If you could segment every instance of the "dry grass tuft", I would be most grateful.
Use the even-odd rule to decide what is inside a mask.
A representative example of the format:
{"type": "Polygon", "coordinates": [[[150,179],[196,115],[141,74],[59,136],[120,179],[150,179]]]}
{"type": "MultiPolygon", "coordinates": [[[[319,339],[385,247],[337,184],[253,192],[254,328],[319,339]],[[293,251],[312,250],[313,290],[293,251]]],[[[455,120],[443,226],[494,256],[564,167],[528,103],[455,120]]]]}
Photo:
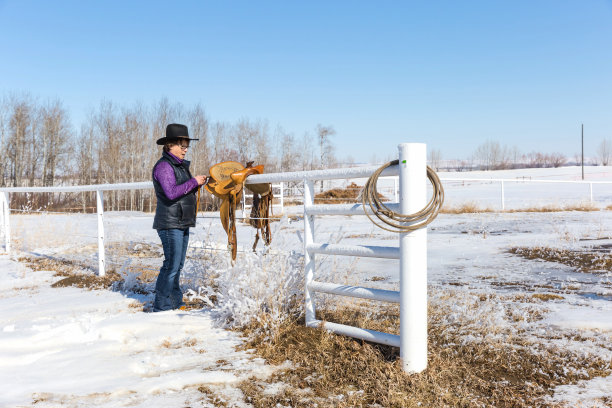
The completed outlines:
{"type": "Polygon", "coordinates": [[[190,339],[184,339],[180,341],[174,342],[171,341],[171,339],[164,339],[160,345],[161,348],[174,349],[179,349],[185,347],[193,347],[197,344],[197,340],[192,338],[188,338],[190,339]]]}
{"type": "MultiPolygon", "coordinates": [[[[315,202],[318,204],[328,204],[351,203],[360,202],[360,194],[363,188],[363,187],[353,182],[344,188],[335,188],[319,193],[315,195],[315,202]]],[[[381,201],[387,201],[386,197],[379,193],[377,193],[381,201]]]]}
{"type": "Polygon", "coordinates": [[[531,298],[534,298],[543,301],[557,300],[561,300],[565,299],[563,296],[555,294],[551,294],[547,293],[546,294],[542,293],[539,293],[531,295],[531,298]]]}
{"type": "MultiPolygon", "coordinates": [[[[589,202],[585,202],[577,204],[571,204],[563,206],[555,205],[547,205],[536,207],[519,208],[513,209],[499,210],[488,207],[481,207],[475,202],[467,202],[453,207],[446,205],[443,206],[440,211],[441,213],[452,214],[477,213],[488,213],[495,212],[506,213],[529,212],[552,212],[575,211],[600,211],[600,208],[589,202]]],[[[611,205],[606,209],[612,209],[611,205]]]]}
{"type": "Polygon", "coordinates": [[[482,208],[475,202],[467,202],[455,207],[451,207],[447,205],[443,205],[440,211],[441,213],[452,214],[477,213],[488,213],[496,211],[489,207],[482,208]]]}
{"type": "Polygon", "coordinates": [[[564,206],[552,205],[547,205],[539,207],[534,207],[515,209],[506,210],[505,212],[513,213],[516,212],[552,212],[575,211],[581,211],[585,212],[594,211],[600,211],[600,208],[589,202],[585,202],[577,204],[569,204],[564,206]]]}
{"type": "Polygon", "coordinates": [[[222,400],[211,388],[205,385],[202,385],[198,387],[198,391],[202,393],[203,394],[205,394],[209,401],[216,407],[226,407],[228,406],[226,401],[222,400]]]}
{"type": "MultiPolygon", "coordinates": [[[[254,378],[239,384],[248,401],[256,407],[284,406],[299,407],[352,407],[371,406],[394,407],[472,407],[476,406],[513,407],[556,406],[545,401],[556,385],[572,383],[582,379],[609,375],[611,371],[610,362],[591,357],[585,357],[515,338],[508,338],[505,342],[490,340],[467,342],[444,321],[448,310],[429,307],[429,366],[423,373],[408,375],[402,371],[397,348],[373,344],[329,333],[324,330],[304,327],[302,322],[293,322],[284,325],[273,339],[253,338],[246,347],[255,348],[259,354],[273,364],[280,364],[288,360],[293,363],[291,368],[278,372],[264,383],[254,378]],[[280,381],[288,385],[275,393],[266,390],[267,386],[280,381]]],[[[399,319],[396,306],[367,315],[363,310],[348,308],[320,312],[321,319],[393,333],[398,331],[399,319]]]]}
{"type": "Polygon", "coordinates": [[[106,272],[105,276],[101,277],[94,274],[87,265],[76,262],[58,259],[39,257],[25,257],[18,260],[24,263],[30,268],[35,271],[46,270],[55,272],[55,276],[63,277],[64,278],[52,284],[51,287],[68,287],[72,286],[82,288],[93,289],[110,289],[116,282],[120,282],[123,280],[121,276],[112,270],[106,272]]]}
{"type": "Polygon", "coordinates": [[[511,247],[508,252],[533,260],[536,259],[560,263],[575,268],[578,272],[601,273],[608,273],[612,268],[612,254],[608,251],[586,250],[575,250],[561,249],[546,247],[511,247]]]}

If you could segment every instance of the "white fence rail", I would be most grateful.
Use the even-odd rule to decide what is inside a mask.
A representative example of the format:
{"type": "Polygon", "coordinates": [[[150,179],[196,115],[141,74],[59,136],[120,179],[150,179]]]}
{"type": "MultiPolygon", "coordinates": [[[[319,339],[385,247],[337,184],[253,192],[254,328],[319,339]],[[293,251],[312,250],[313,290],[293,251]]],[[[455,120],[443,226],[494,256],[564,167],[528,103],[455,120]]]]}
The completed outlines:
{"type": "MultiPolygon", "coordinates": [[[[305,294],[306,324],[311,327],[321,326],[334,332],[366,340],[399,347],[404,369],[409,372],[419,372],[425,369],[427,364],[427,290],[426,229],[399,234],[398,247],[386,247],[363,245],[338,245],[315,241],[315,216],[326,215],[364,215],[361,205],[314,205],[314,180],[368,178],[378,167],[366,167],[255,175],[248,177],[245,183],[267,183],[302,182],[304,186],[303,209],[304,220],[305,294]],[[317,292],[381,301],[400,303],[400,336],[323,321],[316,319],[314,294],[317,292]],[[320,282],[316,281],[315,258],[317,254],[400,259],[400,292],[320,282]]],[[[105,275],[104,191],[120,190],[153,189],[152,182],[132,183],[79,186],[0,188],[1,230],[5,238],[5,249],[10,254],[10,222],[9,193],[96,192],[98,240],[98,274],[105,275]]],[[[381,177],[399,176],[399,203],[389,205],[404,213],[413,213],[424,207],[426,202],[425,144],[401,144],[399,148],[400,165],[389,167],[382,172],[381,177]]]]}

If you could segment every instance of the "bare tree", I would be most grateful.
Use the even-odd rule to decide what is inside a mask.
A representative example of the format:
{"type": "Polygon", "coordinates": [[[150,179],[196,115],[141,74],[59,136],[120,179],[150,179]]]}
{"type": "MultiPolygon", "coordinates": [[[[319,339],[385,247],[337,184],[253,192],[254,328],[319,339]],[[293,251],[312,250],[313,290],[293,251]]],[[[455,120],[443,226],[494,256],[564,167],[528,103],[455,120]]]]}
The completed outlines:
{"type": "Polygon", "coordinates": [[[242,118],[237,123],[232,132],[232,140],[235,148],[239,154],[238,161],[244,164],[248,161],[253,160],[255,143],[256,143],[258,130],[256,124],[252,123],[246,118],[242,118]]]}
{"type": "Polygon", "coordinates": [[[277,129],[280,139],[280,151],[278,155],[279,159],[279,171],[284,172],[297,170],[302,161],[300,150],[297,146],[295,138],[292,134],[286,132],[282,129],[277,129]]]}
{"type": "Polygon", "coordinates": [[[58,99],[47,103],[40,111],[41,126],[40,133],[40,139],[42,147],[42,178],[44,186],[53,186],[59,165],[66,159],[65,148],[71,141],[72,132],[67,113],[58,99]]]}
{"type": "Polygon", "coordinates": [[[216,122],[211,125],[210,129],[212,146],[211,151],[211,163],[216,163],[229,160],[237,160],[236,156],[232,157],[226,154],[228,149],[229,149],[230,125],[222,122],[216,122]]]}
{"type": "Polygon", "coordinates": [[[510,159],[510,166],[513,168],[519,168],[524,166],[521,162],[521,160],[522,156],[519,149],[516,145],[514,146],[508,150],[510,159]]]}
{"type": "Polygon", "coordinates": [[[608,139],[603,139],[599,145],[597,151],[597,157],[599,162],[604,166],[606,166],[610,164],[612,157],[612,140],[608,139]]]}
{"type": "Polygon", "coordinates": [[[188,111],[188,120],[190,137],[195,138],[200,140],[190,145],[192,146],[190,156],[192,164],[191,168],[193,174],[202,174],[207,173],[210,166],[210,157],[208,138],[208,121],[203,108],[199,103],[194,107],[188,111]]]}
{"type": "Polygon", "coordinates": [[[6,152],[8,152],[8,146],[6,145],[8,129],[7,128],[9,107],[8,102],[4,96],[0,101],[0,151],[5,152],[5,153],[0,161],[0,186],[6,186],[6,177],[7,179],[6,171],[8,163],[6,152]]]}
{"type": "Polygon", "coordinates": [[[549,159],[550,163],[551,166],[557,168],[563,166],[567,161],[567,157],[561,153],[556,152],[558,153],[553,153],[549,155],[549,159]]]}
{"type": "Polygon", "coordinates": [[[313,146],[311,137],[309,133],[305,133],[302,138],[301,142],[302,160],[301,166],[301,170],[312,170],[316,168],[316,154],[313,146]]]}
{"type": "Polygon", "coordinates": [[[19,185],[26,174],[28,162],[28,152],[27,145],[33,138],[33,122],[35,118],[35,107],[28,96],[22,97],[13,97],[11,101],[11,111],[9,121],[9,138],[8,142],[11,146],[7,153],[11,184],[14,188],[19,185]]]}
{"type": "MultiPolygon", "coordinates": [[[[333,155],[333,147],[330,138],[337,133],[332,126],[323,126],[320,124],[318,124],[316,129],[319,148],[320,159],[319,166],[322,169],[331,166],[334,160],[333,155]]],[[[323,190],[324,180],[320,181],[321,190],[323,190]]]]}
{"type": "Polygon", "coordinates": [[[439,171],[440,164],[441,160],[441,153],[439,149],[430,149],[428,153],[428,160],[430,167],[431,167],[437,171],[439,171]]]}
{"type": "Polygon", "coordinates": [[[510,159],[510,155],[507,147],[500,145],[499,142],[489,140],[478,147],[474,154],[474,158],[484,170],[492,170],[505,169],[509,167],[510,159]]]}
{"type": "Polygon", "coordinates": [[[267,120],[257,120],[257,132],[255,135],[255,147],[254,151],[255,155],[254,158],[258,164],[262,164],[267,167],[273,162],[272,157],[270,146],[269,128],[267,120]]]}
{"type": "Polygon", "coordinates": [[[77,146],[77,167],[78,172],[77,176],[78,184],[90,185],[96,178],[94,174],[95,172],[95,165],[97,161],[95,155],[97,150],[95,146],[96,144],[96,140],[93,127],[85,123],[81,128],[77,146]]]}
{"type": "Polygon", "coordinates": [[[316,128],[318,145],[319,145],[320,163],[320,168],[330,167],[329,166],[333,161],[333,146],[331,142],[331,137],[337,133],[332,126],[323,126],[319,123],[316,128]]]}

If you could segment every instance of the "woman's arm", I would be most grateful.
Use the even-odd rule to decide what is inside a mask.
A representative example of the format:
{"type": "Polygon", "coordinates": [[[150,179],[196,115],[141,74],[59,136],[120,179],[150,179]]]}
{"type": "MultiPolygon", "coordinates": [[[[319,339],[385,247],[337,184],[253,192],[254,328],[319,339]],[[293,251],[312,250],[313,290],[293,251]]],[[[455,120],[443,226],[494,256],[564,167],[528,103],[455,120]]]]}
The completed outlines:
{"type": "Polygon", "coordinates": [[[195,177],[182,184],[178,185],[176,183],[176,179],[172,167],[169,163],[161,161],[155,168],[154,173],[154,177],[161,185],[165,195],[171,200],[178,198],[186,194],[196,188],[199,184],[195,177]]]}

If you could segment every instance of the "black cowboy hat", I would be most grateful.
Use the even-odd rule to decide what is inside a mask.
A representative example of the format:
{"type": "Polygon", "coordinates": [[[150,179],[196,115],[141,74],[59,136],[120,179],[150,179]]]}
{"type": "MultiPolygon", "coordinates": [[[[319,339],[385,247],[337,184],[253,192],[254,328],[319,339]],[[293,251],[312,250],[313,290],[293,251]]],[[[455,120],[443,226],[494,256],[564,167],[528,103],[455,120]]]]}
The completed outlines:
{"type": "Polygon", "coordinates": [[[169,124],[166,128],[166,136],[157,140],[157,145],[164,145],[167,143],[175,141],[179,139],[194,140],[200,140],[198,139],[189,138],[188,130],[187,126],[180,124],[169,124]]]}

